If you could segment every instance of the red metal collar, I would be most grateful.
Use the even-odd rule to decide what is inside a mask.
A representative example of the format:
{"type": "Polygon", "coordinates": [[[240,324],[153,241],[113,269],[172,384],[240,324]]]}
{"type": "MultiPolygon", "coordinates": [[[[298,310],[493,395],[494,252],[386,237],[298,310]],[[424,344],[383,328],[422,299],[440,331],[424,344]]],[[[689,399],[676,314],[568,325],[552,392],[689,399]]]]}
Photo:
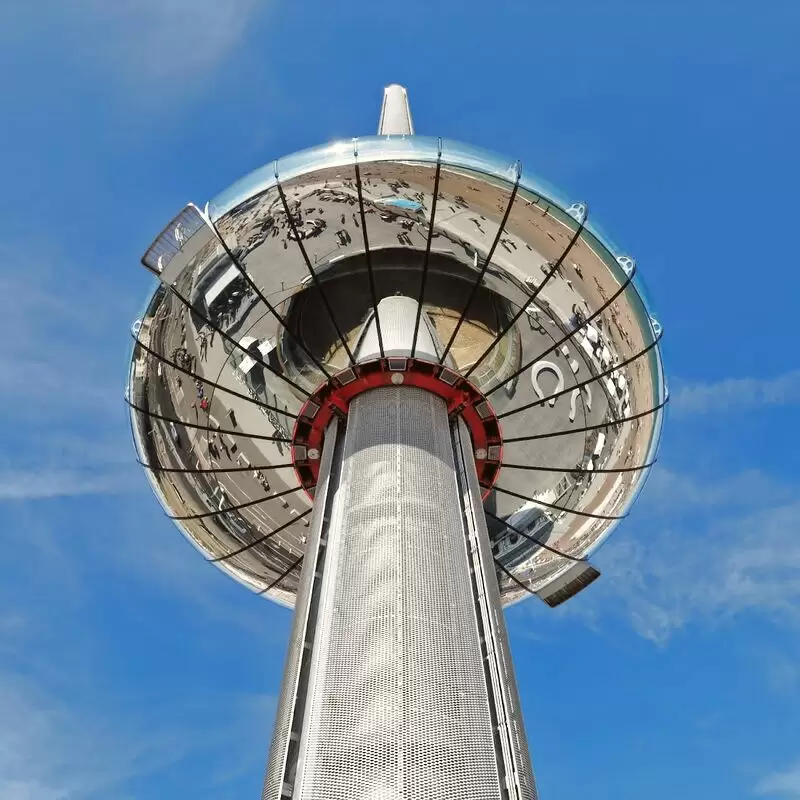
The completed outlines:
{"type": "Polygon", "coordinates": [[[498,419],[486,397],[470,382],[453,370],[439,364],[415,358],[390,356],[357,364],[333,375],[331,380],[320,386],[305,402],[295,423],[292,441],[292,457],[299,482],[312,499],[319,474],[320,459],[325,431],[334,416],[346,418],[352,398],[366,391],[384,386],[401,385],[422,388],[444,398],[450,417],[461,416],[470,431],[479,481],[485,498],[498,478],[502,456],[502,437],[498,419]]]}

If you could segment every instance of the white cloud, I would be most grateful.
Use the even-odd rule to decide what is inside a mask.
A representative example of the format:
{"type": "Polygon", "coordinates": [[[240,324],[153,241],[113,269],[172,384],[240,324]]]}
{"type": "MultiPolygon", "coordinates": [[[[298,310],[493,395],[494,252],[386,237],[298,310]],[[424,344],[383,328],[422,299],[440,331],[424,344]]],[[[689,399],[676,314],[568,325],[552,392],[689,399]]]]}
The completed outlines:
{"type": "Polygon", "coordinates": [[[714,475],[679,473],[658,465],[653,470],[648,480],[647,488],[642,500],[643,508],[660,512],[669,512],[671,516],[698,511],[709,512],[713,509],[722,509],[723,513],[728,513],[734,509],[748,509],[754,507],[768,507],[791,499],[797,495],[795,487],[783,484],[758,469],[750,469],[735,475],[721,477],[714,475]]]}
{"type": "Polygon", "coordinates": [[[785,798],[800,798],[800,761],[798,761],[785,770],[771,773],[760,780],[754,788],[754,792],[758,795],[785,798]]]}
{"type": "Polygon", "coordinates": [[[7,345],[0,356],[0,384],[3,388],[4,443],[0,455],[0,501],[129,491],[135,476],[126,436],[123,376],[125,372],[124,354],[112,343],[123,336],[127,325],[125,304],[113,287],[98,280],[88,283],[67,269],[53,270],[34,261],[22,264],[14,248],[0,247],[0,257],[7,268],[0,277],[0,295],[9,299],[0,318],[0,339],[7,345]],[[122,451],[130,456],[126,464],[120,460],[122,451]],[[109,340],[109,330],[117,329],[117,336],[109,340]]]}
{"type": "Polygon", "coordinates": [[[124,289],[104,277],[88,280],[68,267],[49,269],[46,260],[30,259],[23,269],[15,254],[19,250],[0,247],[0,256],[9,268],[0,277],[0,296],[14,298],[0,317],[0,341],[14,343],[0,355],[0,380],[4,417],[4,440],[0,447],[0,508],[6,515],[1,533],[8,562],[36,563],[36,576],[57,587],[66,600],[84,594],[84,561],[90,560],[130,581],[146,581],[149,591],[159,591],[195,607],[207,620],[223,620],[256,635],[262,631],[265,599],[252,597],[248,604],[246,590],[236,586],[192,549],[162,512],[137,464],[127,422],[122,379],[127,374],[125,344],[132,316],[124,289]],[[43,499],[90,496],[92,504],[104,507],[83,518],[81,510],[66,512],[58,503],[42,504],[43,499]],[[103,503],[112,494],[114,504],[103,503]]]}
{"type": "Polygon", "coordinates": [[[687,384],[678,388],[670,400],[673,413],[681,415],[727,412],[737,412],[760,407],[795,405],[800,403],[800,370],[794,370],[772,379],[734,378],[712,383],[687,384]]]}
{"type": "Polygon", "coordinates": [[[648,490],[635,516],[623,532],[602,550],[596,560],[603,574],[596,588],[592,604],[575,601],[567,612],[588,617],[594,624],[599,614],[616,613],[626,617],[640,635],[662,644],[676,631],[691,623],[718,624],[744,613],[757,613],[790,624],[800,623],[800,503],[797,488],[781,484],[756,471],[716,481],[659,470],[654,476],[654,493],[648,490]]]}
{"type": "Polygon", "coordinates": [[[260,0],[148,0],[130,0],[124,3],[109,3],[102,0],[84,0],[82,11],[91,22],[110,36],[115,48],[113,52],[107,41],[106,57],[125,60],[127,67],[145,78],[179,82],[214,69],[229,56],[243,38],[252,19],[266,5],[260,0]]]}
{"type": "Polygon", "coordinates": [[[230,772],[216,776],[221,783],[234,777],[231,762],[246,755],[251,759],[262,745],[253,734],[253,730],[261,731],[274,706],[273,697],[215,692],[207,702],[195,703],[178,717],[186,720],[181,727],[167,727],[160,718],[161,710],[156,705],[141,712],[104,707],[101,700],[81,700],[69,706],[56,694],[48,692],[12,672],[0,672],[0,796],[5,800],[96,800],[130,796],[124,789],[130,780],[151,774],[190,757],[202,757],[212,765],[225,764],[230,772]],[[252,742],[250,747],[242,748],[242,741],[252,742]]]}
{"type": "Polygon", "coordinates": [[[133,468],[108,470],[103,466],[97,473],[84,469],[65,469],[61,470],[45,468],[31,471],[19,470],[0,470],[0,501],[26,501],[60,497],[118,493],[140,489],[142,484],[133,468]]]}
{"type": "Polygon", "coordinates": [[[167,748],[152,748],[152,735],[125,735],[125,742],[115,740],[115,729],[110,720],[104,721],[96,719],[92,709],[84,707],[82,713],[74,713],[55,698],[47,695],[14,674],[4,673],[0,677],[0,796],[7,800],[81,800],[101,795],[108,797],[109,790],[141,771],[157,767],[167,748]]]}
{"type": "Polygon", "coordinates": [[[4,266],[0,281],[0,296],[10,299],[0,316],[0,338],[6,345],[0,355],[0,383],[3,387],[4,412],[14,420],[44,424],[77,411],[93,418],[101,414],[104,422],[115,415],[122,419],[123,399],[121,354],[110,352],[109,332],[126,328],[129,302],[110,282],[97,279],[91,280],[74,273],[72,265],[50,266],[57,258],[20,257],[20,248],[0,245],[0,258],[4,266]]]}
{"type": "Polygon", "coordinates": [[[90,68],[103,67],[94,74],[101,79],[110,76],[143,93],[155,92],[175,96],[185,92],[194,92],[235,53],[255,21],[272,3],[261,0],[129,0],[125,2],[109,2],[105,0],[80,0],[66,5],[56,0],[46,0],[44,10],[41,3],[21,6],[6,23],[18,41],[22,39],[38,42],[41,36],[41,20],[43,16],[63,33],[57,46],[67,46],[74,57],[90,68]]]}
{"type": "Polygon", "coordinates": [[[624,605],[635,627],[643,636],[661,642],[690,621],[718,622],[744,612],[756,612],[797,622],[800,597],[800,548],[790,533],[800,525],[800,503],[749,516],[738,522],[727,520],[708,530],[680,531],[675,528],[663,531],[648,547],[631,543],[617,549],[604,572],[610,581],[619,581],[613,589],[624,605]],[[618,565],[625,562],[621,573],[618,565]]]}

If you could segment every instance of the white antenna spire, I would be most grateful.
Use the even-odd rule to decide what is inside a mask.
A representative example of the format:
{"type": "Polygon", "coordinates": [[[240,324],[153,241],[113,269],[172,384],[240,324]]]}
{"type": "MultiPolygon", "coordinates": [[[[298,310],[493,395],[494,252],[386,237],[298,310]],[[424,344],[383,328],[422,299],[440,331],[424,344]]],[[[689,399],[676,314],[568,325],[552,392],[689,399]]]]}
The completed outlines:
{"type": "Polygon", "coordinates": [[[407,91],[404,87],[397,84],[392,84],[384,88],[384,95],[378,129],[378,135],[414,135],[414,129],[409,104],[407,91]]]}

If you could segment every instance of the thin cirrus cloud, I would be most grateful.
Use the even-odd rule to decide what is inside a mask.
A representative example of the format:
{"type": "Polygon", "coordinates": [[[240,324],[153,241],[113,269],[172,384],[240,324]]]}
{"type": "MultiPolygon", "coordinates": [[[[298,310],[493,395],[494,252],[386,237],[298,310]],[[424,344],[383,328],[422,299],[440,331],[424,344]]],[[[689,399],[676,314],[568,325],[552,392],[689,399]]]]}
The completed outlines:
{"type": "Polygon", "coordinates": [[[79,62],[90,68],[103,67],[102,71],[94,73],[98,79],[121,79],[128,88],[158,89],[162,92],[189,90],[225,62],[242,42],[253,25],[272,4],[261,0],[132,0],[128,2],[107,2],[103,0],[83,0],[68,4],[47,0],[43,3],[18,8],[6,22],[6,38],[18,44],[27,40],[36,46],[46,32],[56,34],[54,45],[77,57],[79,62]]]}
{"type": "Polygon", "coordinates": [[[794,627],[800,623],[800,542],[794,533],[800,529],[800,509],[797,487],[773,479],[757,471],[716,478],[683,475],[658,467],[634,517],[615,541],[598,553],[596,560],[604,576],[593,590],[593,603],[576,601],[562,612],[595,624],[598,618],[610,615],[626,620],[640,636],[662,645],[688,625],[714,626],[741,615],[752,614],[794,627]]]}
{"type": "Polygon", "coordinates": [[[754,794],[761,796],[780,798],[787,800],[794,800],[800,797],[800,759],[786,769],[768,774],[758,782],[754,788],[754,794]]]}
{"type": "Polygon", "coordinates": [[[774,407],[800,404],[800,370],[794,370],[776,377],[763,379],[749,378],[731,378],[716,382],[688,384],[680,387],[671,398],[671,409],[674,414],[681,416],[697,415],[722,411],[737,412],[759,407],[774,407]]]}
{"type": "Polygon", "coordinates": [[[605,599],[627,616],[638,633],[655,642],[664,643],[677,631],[691,623],[714,624],[745,613],[752,613],[796,625],[800,620],[800,586],[796,577],[800,562],[800,546],[793,534],[800,526],[800,503],[795,502],[737,517],[726,517],[710,524],[698,524],[695,528],[677,525],[662,527],[645,548],[640,542],[626,541],[609,550],[610,558],[603,564],[608,588],[605,599]]]}
{"type": "Polygon", "coordinates": [[[187,758],[202,758],[212,772],[217,791],[238,775],[230,767],[243,758],[242,742],[248,742],[243,752],[252,760],[260,750],[262,744],[251,732],[260,728],[273,712],[274,697],[258,694],[210,693],[209,697],[183,710],[184,725],[170,727],[161,720],[161,709],[151,704],[142,704],[143,711],[105,708],[101,701],[86,696],[71,704],[53,692],[10,670],[0,670],[0,796],[5,800],[94,800],[129,797],[128,785],[187,758]]]}
{"type": "MultiPolygon", "coordinates": [[[[76,800],[104,796],[131,777],[162,766],[163,753],[171,750],[147,746],[154,741],[152,736],[124,735],[124,741],[113,741],[108,734],[115,729],[111,722],[96,716],[93,709],[84,706],[80,711],[71,708],[14,673],[0,672],[0,795],[6,800],[76,800]]],[[[168,743],[173,746],[180,744],[177,739],[168,743]]]]}
{"type": "MultiPolygon", "coordinates": [[[[611,613],[627,620],[641,636],[664,645],[674,634],[689,625],[714,626],[744,614],[761,616],[793,628],[800,623],[800,542],[794,533],[800,529],[800,488],[791,476],[780,477],[755,467],[734,474],[671,470],[659,465],[653,471],[635,513],[618,537],[596,557],[604,576],[595,589],[595,604],[577,602],[566,613],[596,621],[598,603],[611,613]]],[[[671,406],[675,422],[712,413],[736,413],[752,409],[800,404],[800,369],[769,379],[733,378],[715,382],[682,385],[673,395],[671,406]]]]}
{"type": "Polygon", "coordinates": [[[97,0],[84,1],[84,13],[91,16],[91,21],[108,32],[126,61],[124,65],[135,70],[139,76],[180,80],[186,77],[212,70],[228,57],[245,35],[253,19],[264,7],[262,0],[227,0],[223,3],[212,0],[139,0],[133,3],[108,3],[97,0]]]}
{"type": "Polygon", "coordinates": [[[754,507],[763,508],[774,507],[791,500],[797,496],[797,488],[757,469],[749,469],[733,475],[719,475],[688,473],[671,470],[658,464],[653,470],[649,478],[646,491],[641,502],[642,508],[651,513],[660,513],[670,517],[684,516],[694,512],[708,513],[715,509],[724,513],[734,510],[747,512],[754,507]]]}
{"type": "Polygon", "coordinates": [[[71,264],[61,267],[53,266],[56,256],[22,259],[16,247],[0,242],[0,257],[7,267],[0,277],[0,295],[15,299],[6,305],[0,319],[0,337],[7,345],[0,354],[0,378],[3,388],[2,400],[7,423],[51,426],[57,419],[79,412],[105,424],[110,417],[118,416],[122,405],[122,374],[119,367],[124,340],[111,339],[107,332],[118,330],[124,335],[125,326],[119,327],[119,320],[129,314],[127,298],[109,279],[79,277],[71,264]]]}
{"type": "Polygon", "coordinates": [[[9,345],[0,356],[0,381],[3,387],[2,403],[5,426],[3,441],[0,445],[0,501],[17,501],[127,491],[136,486],[135,471],[119,455],[129,451],[123,395],[125,331],[123,324],[118,340],[108,337],[107,330],[126,310],[115,288],[96,279],[86,284],[74,279],[70,270],[55,270],[32,262],[26,269],[14,269],[13,249],[0,247],[0,257],[8,255],[10,269],[0,277],[0,294],[14,298],[0,318],[0,338],[9,345]]]}
{"type": "Polygon", "coordinates": [[[55,469],[43,468],[28,470],[0,470],[0,501],[27,501],[61,497],[119,493],[141,490],[141,482],[135,470],[122,467],[110,471],[103,465],[95,472],[89,468],[77,469],[55,469]]]}

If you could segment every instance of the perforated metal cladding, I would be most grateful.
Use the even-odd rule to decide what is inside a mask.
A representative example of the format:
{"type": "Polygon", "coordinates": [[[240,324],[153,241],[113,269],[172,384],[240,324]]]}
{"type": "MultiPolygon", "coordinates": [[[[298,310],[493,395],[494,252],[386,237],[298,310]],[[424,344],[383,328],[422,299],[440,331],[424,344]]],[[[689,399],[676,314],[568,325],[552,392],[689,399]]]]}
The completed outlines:
{"type": "Polygon", "coordinates": [[[298,686],[303,646],[307,635],[313,583],[320,543],[320,536],[324,518],[325,500],[329,489],[332,463],[337,434],[338,423],[334,420],[327,430],[321,463],[320,478],[316,491],[316,500],[310,526],[309,539],[302,569],[285,666],[281,693],[278,704],[262,796],[262,800],[280,800],[283,787],[290,732],[293,726],[293,718],[298,692],[305,689],[298,686]]]}
{"type": "Polygon", "coordinates": [[[485,579],[485,585],[492,632],[498,658],[500,688],[503,694],[504,721],[509,732],[511,754],[518,785],[518,796],[523,800],[537,800],[538,796],[522,714],[521,706],[495,568],[491,552],[491,548],[471,446],[470,438],[464,423],[460,420],[458,436],[468,491],[468,501],[471,505],[477,533],[478,556],[485,579]]]}
{"type": "Polygon", "coordinates": [[[512,753],[516,763],[520,798],[527,800],[537,800],[538,795],[522,713],[521,706],[504,618],[498,590],[497,606],[493,610],[498,646],[504,681],[503,683],[507,701],[507,722],[512,744],[512,753]]]}
{"type": "Polygon", "coordinates": [[[450,431],[444,401],[422,390],[402,387],[378,389],[358,397],[351,404],[345,440],[341,480],[333,505],[305,721],[294,797],[303,800],[364,800],[414,799],[491,800],[501,797],[487,693],[470,580],[450,431]]]}

